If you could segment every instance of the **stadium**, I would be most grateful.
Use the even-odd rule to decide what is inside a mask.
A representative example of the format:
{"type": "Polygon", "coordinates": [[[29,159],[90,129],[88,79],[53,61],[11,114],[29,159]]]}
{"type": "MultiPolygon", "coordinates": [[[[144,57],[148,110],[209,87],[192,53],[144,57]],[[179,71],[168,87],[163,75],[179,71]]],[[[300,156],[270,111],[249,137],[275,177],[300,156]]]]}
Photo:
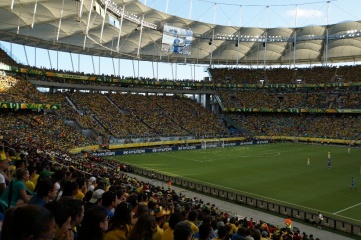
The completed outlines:
{"type": "MultiPolygon", "coordinates": [[[[361,215],[360,194],[356,184],[361,182],[360,144],[361,118],[360,42],[361,26],[358,20],[329,23],[329,13],[324,25],[297,25],[297,12],[301,15],[301,2],[295,4],[294,27],[268,27],[269,14],[276,5],[263,6],[266,26],[251,27],[211,23],[190,18],[198,1],[190,0],[189,19],[168,13],[168,0],[165,12],[151,7],[152,2],[132,0],[67,0],[55,1],[31,0],[21,1],[9,0],[0,3],[0,47],[1,113],[0,210],[4,223],[2,239],[86,239],[99,234],[99,239],[110,239],[115,230],[125,226],[130,232],[125,239],[135,239],[142,217],[136,212],[147,204],[146,215],[151,213],[159,226],[151,239],[162,239],[163,232],[175,231],[170,219],[182,214],[182,220],[190,223],[195,236],[201,235],[201,229],[224,231],[227,240],[241,233],[256,239],[310,239],[310,235],[323,239],[361,239],[361,215]],[[293,222],[293,229],[288,223],[264,222],[266,213],[280,219],[290,218],[293,222]],[[47,216],[57,227],[39,225],[35,216],[47,216]],[[102,227],[93,228],[95,211],[104,216],[99,223],[102,227]],[[120,223],[115,220],[121,214],[128,214],[132,222],[120,223]],[[15,233],[15,224],[25,224],[30,225],[15,233]],[[208,197],[215,203],[202,201],[196,194],[208,197]],[[252,216],[245,216],[244,207],[252,210],[252,216]],[[64,70],[59,62],[71,66],[64,70]]],[[[213,11],[213,20],[226,4],[211,2],[208,11],[213,11]]],[[[228,5],[241,15],[243,10],[253,6],[228,5]]],[[[317,2],[326,8],[334,5],[333,1],[317,2]]]]}

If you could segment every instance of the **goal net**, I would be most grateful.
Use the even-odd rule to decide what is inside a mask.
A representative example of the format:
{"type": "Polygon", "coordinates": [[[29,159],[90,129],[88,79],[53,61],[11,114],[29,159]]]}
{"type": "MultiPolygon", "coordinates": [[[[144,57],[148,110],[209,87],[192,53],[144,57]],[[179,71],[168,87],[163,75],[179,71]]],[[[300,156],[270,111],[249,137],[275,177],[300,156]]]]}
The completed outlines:
{"type": "Polygon", "coordinates": [[[201,143],[201,147],[202,149],[219,148],[224,148],[224,140],[218,139],[206,139],[208,140],[203,140],[201,143]]]}

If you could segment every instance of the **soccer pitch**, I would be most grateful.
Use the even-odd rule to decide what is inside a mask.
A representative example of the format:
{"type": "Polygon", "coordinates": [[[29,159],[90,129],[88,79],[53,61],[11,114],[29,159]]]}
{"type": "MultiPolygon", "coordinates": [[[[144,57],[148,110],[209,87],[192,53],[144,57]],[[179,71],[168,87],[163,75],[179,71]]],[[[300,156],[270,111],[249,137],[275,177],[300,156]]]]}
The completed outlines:
{"type": "Polygon", "coordinates": [[[135,155],[124,155],[109,158],[125,163],[131,164],[168,175],[174,176],[249,196],[316,213],[319,211],[328,216],[361,225],[361,189],[355,190],[350,190],[352,176],[356,179],[356,185],[361,186],[360,168],[361,164],[361,149],[352,148],[349,154],[345,146],[324,146],[307,144],[285,143],[271,143],[273,144],[254,145],[226,148],[216,148],[205,150],[194,150],[135,155]],[[329,149],[331,153],[331,167],[329,170],[327,157],[329,149]],[[310,165],[306,165],[308,155],[310,159],[310,165]]]}

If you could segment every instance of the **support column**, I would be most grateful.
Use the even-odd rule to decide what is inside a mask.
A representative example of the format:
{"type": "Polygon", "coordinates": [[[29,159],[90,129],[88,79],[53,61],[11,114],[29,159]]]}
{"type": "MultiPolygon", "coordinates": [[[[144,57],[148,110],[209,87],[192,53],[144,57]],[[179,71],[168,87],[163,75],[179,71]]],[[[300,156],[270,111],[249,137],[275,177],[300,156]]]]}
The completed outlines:
{"type": "Polygon", "coordinates": [[[36,46],[34,46],[34,63],[35,63],[34,65],[36,68],[37,64],[37,60],[36,62],[37,59],[37,55],[36,46]]]}
{"type": "Polygon", "coordinates": [[[47,50],[48,53],[48,57],[51,69],[53,69],[52,63],[49,50],[47,50]]]}
{"type": "Polygon", "coordinates": [[[209,110],[209,111],[213,110],[211,109],[211,105],[210,96],[212,95],[208,94],[205,94],[205,108],[209,110]]]}

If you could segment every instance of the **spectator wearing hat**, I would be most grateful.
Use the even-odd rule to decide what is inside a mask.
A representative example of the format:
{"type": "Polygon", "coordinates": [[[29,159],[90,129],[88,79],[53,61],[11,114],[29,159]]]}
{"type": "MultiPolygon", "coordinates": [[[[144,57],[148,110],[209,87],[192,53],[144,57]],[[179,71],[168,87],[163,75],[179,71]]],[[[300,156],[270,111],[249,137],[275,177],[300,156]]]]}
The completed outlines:
{"type": "Polygon", "coordinates": [[[261,236],[261,240],[269,240],[270,238],[269,237],[269,233],[266,231],[262,231],[261,236]]]}
{"type": "Polygon", "coordinates": [[[161,240],[162,236],[164,232],[162,228],[162,225],[165,223],[167,215],[171,214],[169,213],[171,212],[162,208],[164,207],[160,206],[157,208],[155,208],[153,212],[152,212],[155,217],[157,224],[157,230],[153,237],[153,240],[161,240]]]}
{"type": "Polygon", "coordinates": [[[51,177],[54,173],[55,172],[51,172],[47,170],[44,170],[40,172],[39,177],[40,180],[46,179],[51,177]]]}
{"type": "Polygon", "coordinates": [[[95,206],[99,206],[101,205],[102,197],[102,196],[104,192],[104,190],[100,189],[93,191],[92,196],[92,198],[88,201],[90,202],[86,202],[84,206],[85,210],[89,209],[90,208],[95,206]]]}
{"type": "Polygon", "coordinates": [[[95,187],[96,178],[93,176],[89,178],[88,183],[88,190],[94,191],[95,187]]]}
{"type": "Polygon", "coordinates": [[[193,233],[191,227],[189,223],[185,221],[182,221],[178,223],[174,226],[174,238],[170,238],[168,239],[181,240],[191,240],[193,235],[193,233]]]}
{"type": "Polygon", "coordinates": [[[286,230],[291,230],[292,228],[292,219],[291,221],[290,217],[287,217],[284,221],[284,222],[286,226],[286,230]]]}
{"type": "Polygon", "coordinates": [[[36,188],[36,194],[29,200],[28,204],[33,204],[37,205],[44,206],[50,201],[55,199],[57,194],[57,190],[54,179],[45,179],[38,181],[36,188]]]}

